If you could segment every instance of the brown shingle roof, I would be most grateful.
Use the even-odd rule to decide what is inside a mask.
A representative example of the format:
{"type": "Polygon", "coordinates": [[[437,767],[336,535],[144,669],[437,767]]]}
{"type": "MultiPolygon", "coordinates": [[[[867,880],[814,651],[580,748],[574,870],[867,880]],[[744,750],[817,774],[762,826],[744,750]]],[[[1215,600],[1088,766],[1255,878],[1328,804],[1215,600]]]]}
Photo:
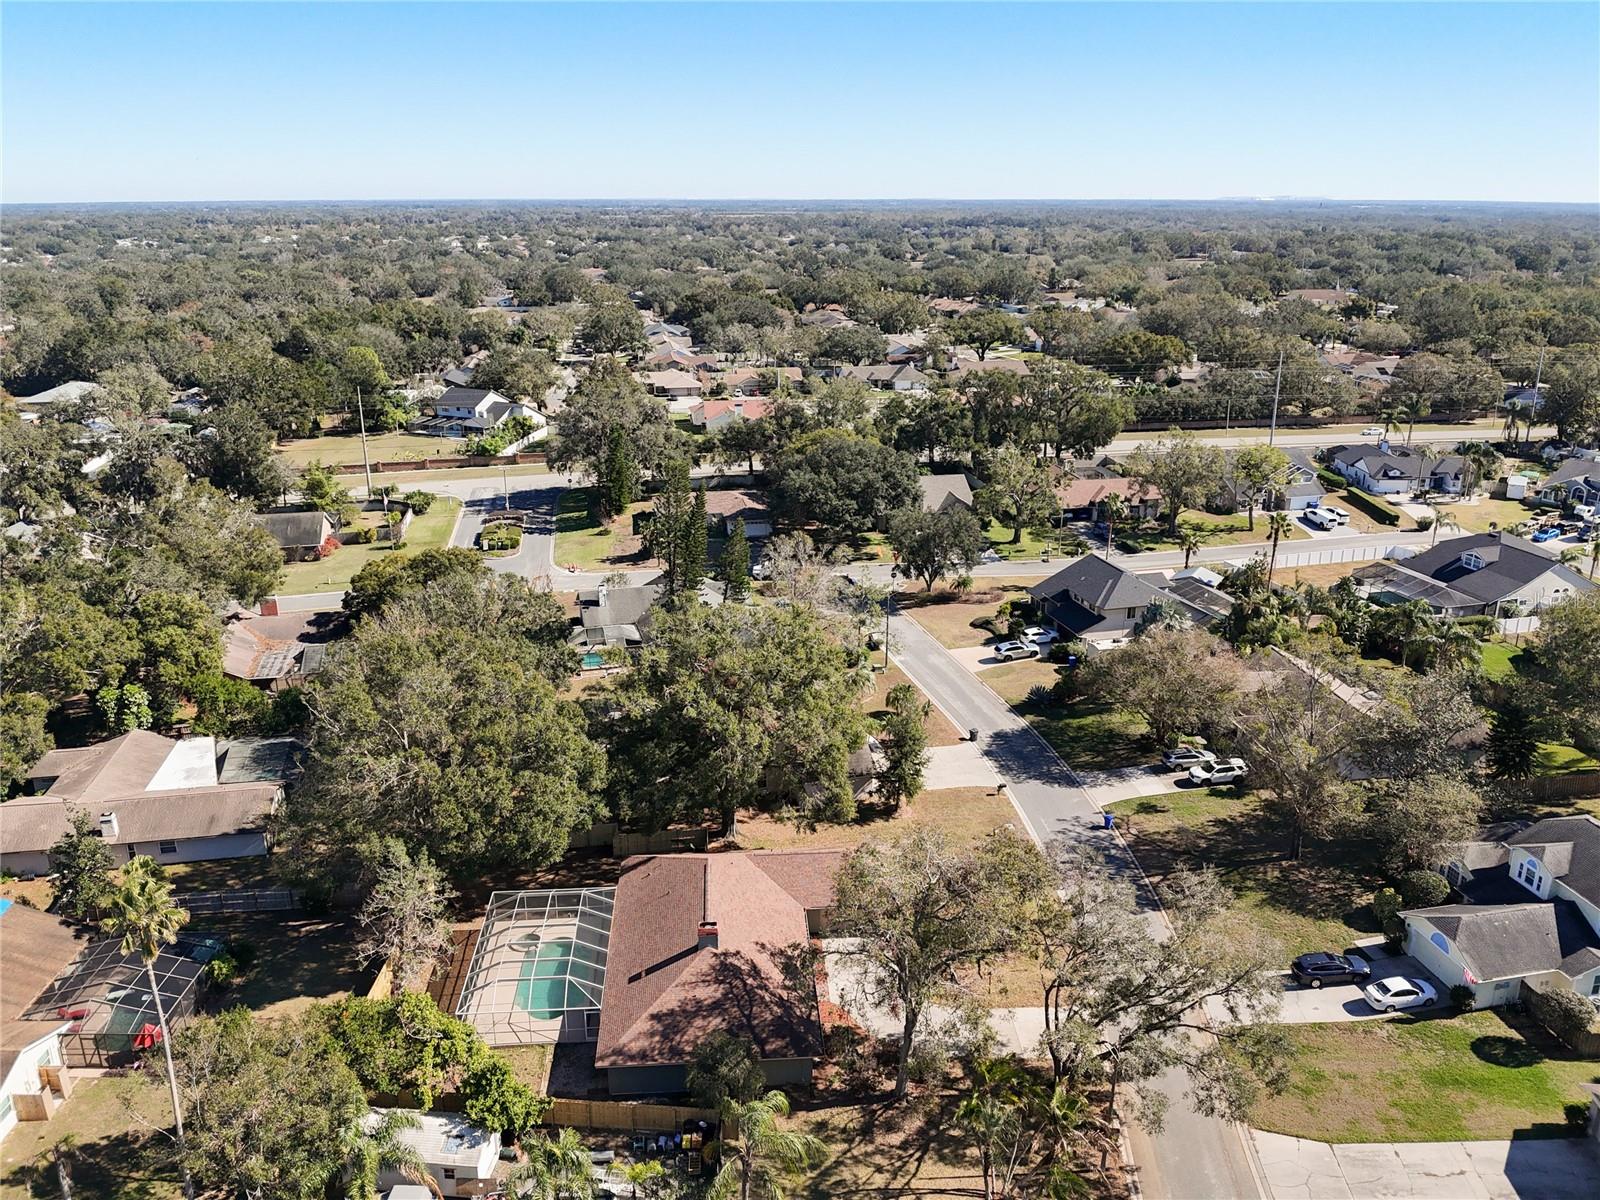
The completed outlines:
{"type": "Polygon", "coordinates": [[[45,852],[70,830],[70,811],[73,806],[87,808],[93,818],[108,812],[116,815],[118,829],[112,845],[210,837],[258,831],[275,807],[283,789],[274,783],[252,783],[145,792],[92,802],[68,801],[53,793],[44,796],[20,797],[4,805],[4,820],[0,822],[0,854],[45,852]]]}
{"type": "Polygon", "coordinates": [[[595,1062],[599,1068],[686,1063],[706,1035],[723,1029],[751,1038],[763,1059],[808,1058],[821,1052],[821,1031],[814,1004],[787,980],[781,958],[787,949],[808,940],[807,909],[827,907],[842,851],[802,853],[744,853],[647,856],[629,859],[619,882],[595,1062]],[[703,920],[717,923],[716,946],[700,947],[697,933],[703,920]]]}
{"type": "Polygon", "coordinates": [[[52,750],[42,757],[29,774],[30,778],[56,777],[48,793],[57,800],[66,799],[92,803],[132,791],[142,791],[166,760],[176,743],[172,740],[144,730],[136,730],[105,742],[85,748],[52,750]]]}
{"type": "Polygon", "coordinates": [[[0,1077],[7,1073],[19,1052],[64,1022],[54,1019],[23,1021],[21,1016],[40,994],[73,961],[87,942],[87,937],[60,918],[14,903],[0,911],[0,1077]]]}

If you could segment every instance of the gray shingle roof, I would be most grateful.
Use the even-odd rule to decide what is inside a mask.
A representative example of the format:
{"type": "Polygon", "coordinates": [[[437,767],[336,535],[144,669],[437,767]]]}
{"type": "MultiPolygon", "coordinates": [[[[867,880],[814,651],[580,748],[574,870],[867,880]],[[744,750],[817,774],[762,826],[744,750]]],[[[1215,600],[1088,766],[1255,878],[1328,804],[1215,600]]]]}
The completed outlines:
{"type": "Polygon", "coordinates": [[[333,532],[331,522],[325,513],[319,512],[267,513],[257,518],[282,549],[302,549],[320,545],[333,532]]]}
{"type": "Polygon", "coordinates": [[[1447,585],[1455,591],[1489,604],[1508,597],[1549,572],[1555,571],[1576,591],[1588,591],[1592,584],[1529,541],[1509,534],[1491,532],[1450,539],[1405,560],[1405,569],[1447,585]],[[1470,551],[1476,553],[1484,565],[1475,570],[1462,564],[1462,555],[1470,551]]]}
{"type": "Polygon", "coordinates": [[[1524,848],[1544,862],[1553,876],[1570,889],[1590,902],[1600,907],[1600,818],[1584,815],[1539,820],[1506,840],[1509,846],[1524,848]]]}
{"type": "Polygon", "coordinates": [[[1028,590],[1035,599],[1058,601],[1065,597],[1097,609],[1144,607],[1165,597],[1157,588],[1132,573],[1095,555],[1085,555],[1028,590]]]}
{"type": "Polygon", "coordinates": [[[1456,904],[1409,911],[1403,915],[1425,919],[1454,944],[1459,956],[1478,980],[1502,979],[1557,969],[1571,976],[1583,973],[1600,962],[1600,939],[1575,903],[1559,901],[1501,905],[1456,904]]]}

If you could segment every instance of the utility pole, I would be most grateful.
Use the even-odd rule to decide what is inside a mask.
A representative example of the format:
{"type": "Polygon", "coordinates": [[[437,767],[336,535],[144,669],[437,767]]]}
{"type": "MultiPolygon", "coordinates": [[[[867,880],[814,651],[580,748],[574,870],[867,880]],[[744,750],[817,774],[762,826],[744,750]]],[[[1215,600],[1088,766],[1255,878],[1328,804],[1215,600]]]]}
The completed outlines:
{"type": "Polygon", "coordinates": [[[363,462],[368,499],[372,497],[373,490],[364,418],[364,408],[361,393],[361,389],[357,386],[358,418],[363,455],[363,462]]]}
{"type": "Polygon", "coordinates": [[[507,469],[502,466],[502,478],[503,506],[506,511],[510,511],[509,496],[509,491],[507,477],[507,469]]]}
{"type": "Polygon", "coordinates": [[[1269,447],[1274,445],[1275,441],[1276,426],[1281,388],[1281,379],[1284,356],[1284,352],[1280,349],[1276,373],[1269,439],[1269,447]]]}
{"type": "Polygon", "coordinates": [[[1525,440],[1531,440],[1531,428],[1539,403],[1539,389],[1542,378],[1542,369],[1545,356],[1545,348],[1541,347],[1537,364],[1533,398],[1524,431],[1525,440]]]}

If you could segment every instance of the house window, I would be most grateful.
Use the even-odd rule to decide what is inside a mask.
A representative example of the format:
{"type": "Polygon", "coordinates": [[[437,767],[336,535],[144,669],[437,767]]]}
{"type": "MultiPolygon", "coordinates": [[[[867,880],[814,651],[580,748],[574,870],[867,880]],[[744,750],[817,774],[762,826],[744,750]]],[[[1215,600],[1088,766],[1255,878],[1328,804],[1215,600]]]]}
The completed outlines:
{"type": "Polygon", "coordinates": [[[168,840],[158,842],[158,853],[163,854],[175,854],[177,851],[177,842],[168,840]]]}
{"type": "Polygon", "coordinates": [[[1484,565],[1484,561],[1480,554],[1473,551],[1469,551],[1461,555],[1461,564],[1465,569],[1475,571],[1481,569],[1484,565]]]}
{"type": "Polygon", "coordinates": [[[1498,992],[1511,988],[1514,981],[1506,980],[1501,980],[1494,983],[1494,991],[1498,992]]]}
{"type": "Polygon", "coordinates": [[[1590,995],[1600,997],[1600,973],[1597,973],[1591,983],[1590,995]]]}
{"type": "Polygon", "coordinates": [[[446,1167],[442,1169],[443,1177],[446,1180],[454,1180],[456,1177],[455,1169],[451,1167],[446,1167]]]}

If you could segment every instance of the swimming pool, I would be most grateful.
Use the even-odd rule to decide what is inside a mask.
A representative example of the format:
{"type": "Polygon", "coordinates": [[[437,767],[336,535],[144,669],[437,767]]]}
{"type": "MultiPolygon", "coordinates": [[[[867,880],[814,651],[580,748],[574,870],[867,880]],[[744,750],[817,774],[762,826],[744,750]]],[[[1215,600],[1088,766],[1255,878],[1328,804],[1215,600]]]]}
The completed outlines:
{"type": "Polygon", "coordinates": [[[604,967],[600,963],[600,951],[579,944],[569,937],[544,940],[528,951],[520,972],[515,1001],[518,1007],[536,1019],[555,1019],[570,1009],[586,1009],[598,1006],[599,986],[604,980],[604,967]]]}

